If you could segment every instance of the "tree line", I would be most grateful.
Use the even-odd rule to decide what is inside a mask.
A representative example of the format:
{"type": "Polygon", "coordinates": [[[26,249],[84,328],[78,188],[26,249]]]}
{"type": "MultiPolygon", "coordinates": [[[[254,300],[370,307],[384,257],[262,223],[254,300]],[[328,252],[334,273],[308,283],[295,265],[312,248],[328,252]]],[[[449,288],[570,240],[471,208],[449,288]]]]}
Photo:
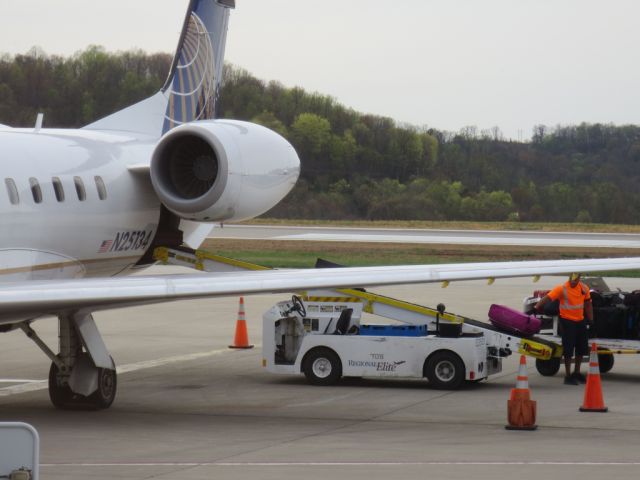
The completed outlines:
{"type": "MultiPolygon", "coordinates": [[[[266,215],[290,218],[332,219],[500,220],[618,223],[637,224],[640,220],[640,127],[632,125],[583,124],[570,126],[535,126],[530,142],[505,141],[498,127],[484,131],[469,126],[456,133],[402,124],[385,117],[358,113],[326,95],[259,79],[243,69],[226,64],[218,111],[220,117],[247,120],[265,125],[286,137],[298,151],[302,162],[301,178],[291,195],[266,215]]],[[[171,55],[133,51],[110,53],[99,47],[91,47],[70,57],[50,56],[36,48],[24,55],[0,56],[0,123],[16,126],[33,126],[37,112],[45,112],[45,127],[79,127],[155,93],[164,82],[171,63],[171,55]]]]}

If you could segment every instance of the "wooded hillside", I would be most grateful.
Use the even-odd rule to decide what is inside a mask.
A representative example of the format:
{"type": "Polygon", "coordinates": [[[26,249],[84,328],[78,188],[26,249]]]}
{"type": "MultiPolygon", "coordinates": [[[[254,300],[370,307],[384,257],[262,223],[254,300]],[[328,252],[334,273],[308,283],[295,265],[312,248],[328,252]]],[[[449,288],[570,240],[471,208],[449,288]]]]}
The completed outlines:
{"type": "MultiPolygon", "coordinates": [[[[536,126],[530,142],[505,141],[498,127],[482,132],[471,126],[455,133],[399,124],[388,118],[361,114],[327,96],[258,79],[242,69],[227,64],[218,116],[254,121],[282,133],[296,148],[302,161],[302,177],[291,196],[266,215],[294,218],[340,219],[508,220],[617,223],[636,224],[640,222],[640,127],[591,124],[558,127],[536,126]]],[[[168,54],[149,55],[139,51],[109,53],[98,47],[93,47],[68,58],[47,55],[35,49],[25,55],[0,57],[0,123],[16,126],[33,126],[37,112],[45,112],[45,127],[79,127],[155,93],[164,82],[172,58],[168,54]]]]}

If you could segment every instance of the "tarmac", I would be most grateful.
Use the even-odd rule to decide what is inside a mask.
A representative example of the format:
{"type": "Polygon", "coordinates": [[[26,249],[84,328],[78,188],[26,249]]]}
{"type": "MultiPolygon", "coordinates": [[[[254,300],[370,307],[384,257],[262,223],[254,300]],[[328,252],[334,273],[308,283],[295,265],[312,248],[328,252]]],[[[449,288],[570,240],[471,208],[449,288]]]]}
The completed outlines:
{"type": "Polygon", "coordinates": [[[564,232],[467,230],[400,228],[295,226],[277,225],[241,225],[233,224],[213,229],[210,238],[284,240],[338,242],[371,242],[394,243],[475,245],[557,247],[625,249],[640,248],[640,235],[627,233],[564,232]]]}
{"type": "MultiPolygon", "coordinates": [[[[261,366],[261,316],[272,305],[287,295],[245,296],[249,340],[257,347],[249,350],[230,350],[237,317],[238,297],[161,304],[99,313],[94,315],[119,369],[117,398],[110,409],[99,411],[58,411],[51,406],[45,384],[50,362],[20,331],[0,335],[0,421],[23,421],[35,426],[40,436],[40,478],[45,480],[72,479],[300,479],[366,479],[571,478],[590,479],[632,478],[640,466],[637,447],[640,440],[640,357],[617,355],[612,372],[601,376],[607,413],[579,413],[585,387],[563,385],[561,373],[553,377],[540,377],[529,357],[528,372],[532,398],[538,402],[537,431],[506,431],[507,400],[516,380],[518,354],[505,359],[502,373],[454,392],[430,389],[427,380],[348,379],[333,387],[310,387],[302,375],[284,376],[267,373],[261,366]]],[[[373,289],[377,292],[431,306],[443,301],[449,311],[485,321],[490,303],[500,303],[520,309],[523,298],[534,290],[554,286],[561,278],[545,277],[535,284],[529,279],[501,280],[490,286],[483,282],[455,282],[445,289],[436,284],[373,289]]],[[[50,345],[56,346],[57,321],[41,320],[32,324],[50,345]]],[[[638,279],[607,279],[610,286],[630,290],[638,288],[638,279]]]]}

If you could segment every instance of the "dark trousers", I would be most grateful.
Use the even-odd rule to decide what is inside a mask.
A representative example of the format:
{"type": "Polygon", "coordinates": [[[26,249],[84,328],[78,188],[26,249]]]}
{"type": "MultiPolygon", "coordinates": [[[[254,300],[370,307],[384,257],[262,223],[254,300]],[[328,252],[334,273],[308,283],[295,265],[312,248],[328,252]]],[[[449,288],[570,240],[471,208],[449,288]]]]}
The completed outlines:
{"type": "Polygon", "coordinates": [[[587,322],[585,320],[577,321],[568,320],[560,317],[560,322],[562,329],[561,333],[562,337],[563,355],[566,358],[571,358],[574,356],[584,356],[589,354],[587,322]]]}

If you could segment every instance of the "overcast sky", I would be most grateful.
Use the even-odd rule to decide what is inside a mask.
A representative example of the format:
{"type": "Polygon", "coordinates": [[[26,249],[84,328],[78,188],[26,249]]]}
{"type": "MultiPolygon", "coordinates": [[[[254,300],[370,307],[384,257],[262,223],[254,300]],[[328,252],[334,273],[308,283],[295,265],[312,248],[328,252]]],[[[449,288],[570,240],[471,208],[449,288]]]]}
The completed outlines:
{"type": "MultiPolygon", "coordinates": [[[[401,122],[453,131],[472,125],[484,130],[498,125],[507,137],[529,139],[533,125],[592,123],[640,124],[640,2],[636,0],[238,0],[230,22],[226,59],[263,79],[280,81],[286,86],[298,86],[332,96],[345,105],[361,112],[387,116],[401,122]]],[[[174,52],[188,0],[0,0],[0,52],[23,53],[36,44],[49,53],[69,55],[94,43],[113,51],[140,48],[150,52],[174,52]]]]}

